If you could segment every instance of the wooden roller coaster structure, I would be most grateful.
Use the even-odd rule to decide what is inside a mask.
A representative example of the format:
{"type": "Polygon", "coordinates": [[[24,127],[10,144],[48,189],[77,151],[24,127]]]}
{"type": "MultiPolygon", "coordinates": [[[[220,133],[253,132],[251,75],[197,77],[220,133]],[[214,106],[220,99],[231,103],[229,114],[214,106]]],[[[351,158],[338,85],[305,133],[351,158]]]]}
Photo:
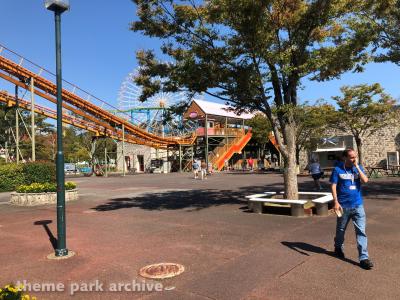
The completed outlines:
{"type": "MultiPolygon", "coordinates": [[[[96,136],[109,137],[120,141],[124,138],[125,141],[130,143],[150,146],[156,148],[167,148],[182,145],[192,145],[196,138],[195,132],[188,136],[183,136],[161,137],[151,133],[108,111],[94,104],[73,92],[77,88],[75,85],[73,91],[69,91],[64,88],[62,92],[63,106],[63,122],[91,132],[96,136]],[[64,109],[72,112],[74,116],[64,113],[64,109]]],[[[34,82],[33,92],[40,97],[53,103],[57,103],[56,96],[56,84],[40,75],[44,72],[53,76],[55,75],[3,46],[0,44],[0,77],[14,84],[27,90],[31,88],[29,84],[32,77],[34,82]],[[40,70],[36,73],[22,66],[23,62],[26,62],[40,70]],[[5,57],[4,53],[10,53],[16,58],[12,60],[5,57]]],[[[0,102],[6,103],[8,107],[17,106],[24,109],[31,109],[31,105],[30,101],[19,99],[1,90],[0,95],[0,102]]],[[[35,112],[56,120],[56,111],[46,107],[35,104],[35,112]]],[[[89,99],[91,95],[87,93],[89,99]]],[[[102,101],[105,105],[110,105],[102,101]]],[[[70,83],[63,81],[70,85],[70,83]]]]}

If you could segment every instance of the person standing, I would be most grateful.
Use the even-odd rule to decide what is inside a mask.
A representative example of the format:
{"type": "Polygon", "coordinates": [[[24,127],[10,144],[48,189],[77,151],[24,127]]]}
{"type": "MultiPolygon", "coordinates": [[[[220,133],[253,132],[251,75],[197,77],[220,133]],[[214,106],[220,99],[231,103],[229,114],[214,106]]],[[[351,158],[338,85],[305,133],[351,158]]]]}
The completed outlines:
{"type": "Polygon", "coordinates": [[[252,170],[253,172],[253,166],[254,162],[251,156],[248,160],[248,164],[251,172],[252,170]]]}
{"type": "Polygon", "coordinates": [[[202,160],[200,165],[201,167],[201,180],[206,179],[207,179],[207,165],[205,161],[206,160],[202,160]]]}
{"type": "Polygon", "coordinates": [[[193,168],[194,175],[194,179],[197,179],[198,178],[198,174],[200,166],[198,162],[195,160],[193,160],[192,168],[193,168]]]}
{"type": "Polygon", "coordinates": [[[212,175],[213,173],[213,166],[211,162],[208,163],[208,167],[207,171],[209,175],[212,175]]]}
{"type": "Polygon", "coordinates": [[[318,190],[322,190],[322,188],[319,180],[323,175],[324,173],[321,168],[319,161],[317,159],[313,159],[309,166],[309,172],[311,175],[314,181],[315,187],[318,190]]]}
{"type": "Polygon", "coordinates": [[[350,148],[343,152],[343,161],[334,168],[330,178],[332,193],[334,200],[334,209],[337,215],[336,233],[334,241],[334,251],[336,256],[343,259],[345,256],[343,251],[344,247],[344,238],[347,225],[351,219],[355,229],[360,266],[362,268],[368,270],[373,268],[373,264],[369,257],[367,246],[366,223],[366,215],[364,209],[361,187],[361,183],[367,183],[368,179],[362,166],[357,163],[357,155],[354,149],[350,148]]]}
{"type": "Polygon", "coordinates": [[[241,164],[243,173],[244,172],[245,172],[247,168],[247,162],[245,158],[243,158],[241,164]]]}

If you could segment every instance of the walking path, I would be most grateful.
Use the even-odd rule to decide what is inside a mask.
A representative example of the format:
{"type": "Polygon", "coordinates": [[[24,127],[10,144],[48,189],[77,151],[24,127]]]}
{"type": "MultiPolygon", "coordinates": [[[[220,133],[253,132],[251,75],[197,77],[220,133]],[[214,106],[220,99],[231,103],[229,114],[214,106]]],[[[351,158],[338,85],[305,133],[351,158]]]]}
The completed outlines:
{"type": "MultiPolygon", "coordinates": [[[[400,277],[400,178],[372,179],[365,190],[370,254],[376,266],[372,271],[365,271],[358,267],[354,231],[349,227],[346,238],[346,260],[339,260],[331,255],[335,223],[335,216],[298,218],[276,215],[259,215],[248,212],[243,197],[251,193],[282,190],[282,176],[277,174],[214,174],[206,181],[194,180],[191,173],[179,174],[149,174],[104,178],[75,178],[80,191],[80,201],[67,203],[67,247],[76,252],[76,256],[66,260],[49,260],[45,257],[53,252],[52,243],[56,234],[56,212],[54,206],[20,207],[3,204],[9,194],[0,193],[0,285],[25,280],[29,283],[63,283],[65,292],[30,292],[40,299],[70,299],[71,284],[95,282],[104,283],[103,289],[114,283],[144,282],[148,284],[161,282],[164,290],[160,292],[76,292],[73,299],[398,299],[399,291],[397,282],[400,277]],[[161,262],[173,262],[183,264],[187,270],[177,277],[158,281],[141,278],[137,273],[142,266],[161,262]]],[[[298,177],[303,190],[313,186],[312,178],[298,177]]],[[[325,179],[322,183],[327,190],[328,186],[325,179]]]]}

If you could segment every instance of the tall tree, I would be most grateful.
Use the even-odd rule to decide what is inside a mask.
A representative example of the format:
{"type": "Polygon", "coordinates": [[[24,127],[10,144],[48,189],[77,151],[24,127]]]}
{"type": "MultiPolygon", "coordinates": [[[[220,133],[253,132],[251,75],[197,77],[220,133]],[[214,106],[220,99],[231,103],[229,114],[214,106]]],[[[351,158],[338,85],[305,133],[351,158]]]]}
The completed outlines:
{"type": "Polygon", "coordinates": [[[314,149],[316,145],[316,141],[323,137],[325,133],[327,128],[331,125],[332,118],[336,117],[335,116],[335,109],[333,106],[326,103],[319,102],[315,105],[311,105],[305,104],[299,106],[296,112],[296,122],[298,125],[296,133],[296,160],[298,165],[300,162],[300,153],[302,150],[306,150],[310,151],[314,149]]]}
{"type": "Polygon", "coordinates": [[[366,1],[336,0],[215,0],[204,1],[184,0],[177,2],[170,0],[134,0],[137,6],[138,21],[132,22],[132,29],[163,41],[162,50],[164,55],[169,57],[170,62],[160,62],[152,51],[140,51],[136,54],[142,69],[135,81],[143,87],[142,101],[162,90],[167,91],[185,90],[190,93],[206,93],[227,102],[238,110],[257,110],[263,112],[271,122],[285,165],[284,179],[286,196],[294,199],[298,197],[298,191],[296,171],[296,122],[293,110],[299,102],[297,91],[301,83],[301,79],[306,77],[313,80],[326,80],[337,77],[344,72],[354,69],[361,70],[367,56],[366,49],[372,37],[368,34],[356,14],[364,5],[366,1]],[[160,76],[163,80],[155,80],[156,76],[160,76]],[[272,106],[277,107],[274,112],[272,106]]]}
{"type": "Polygon", "coordinates": [[[393,123],[398,113],[395,106],[395,100],[385,93],[379,84],[368,85],[345,86],[341,88],[342,96],[337,96],[332,98],[337,102],[339,108],[335,119],[334,126],[339,129],[344,131],[351,132],[355,139],[359,156],[359,160],[362,165],[364,160],[363,145],[364,139],[372,135],[378,130],[388,126],[393,123]]]}
{"type": "Polygon", "coordinates": [[[251,119],[246,121],[246,124],[252,128],[252,138],[259,146],[259,147],[263,153],[265,147],[269,140],[269,138],[268,137],[272,130],[272,127],[270,122],[266,116],[264,114],[258,113],[251,119]]]}

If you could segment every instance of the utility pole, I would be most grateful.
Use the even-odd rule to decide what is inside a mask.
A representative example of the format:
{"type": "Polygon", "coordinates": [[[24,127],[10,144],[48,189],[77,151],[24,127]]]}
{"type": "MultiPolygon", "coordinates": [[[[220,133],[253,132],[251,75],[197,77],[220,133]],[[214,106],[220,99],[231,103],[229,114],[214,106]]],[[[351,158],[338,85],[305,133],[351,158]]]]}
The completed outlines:
{"type": "Polygon", "coordinates": [[[32,152],[32,161],[34,161],[36,160],[35,149],[35,115],[34,96],[34,79],[35,78],[31,77],[30,85],[31,101],[31,134],[32,152]]]}
{"type": "Polygon", "coordinates": [[[68,0],[46,0],[45,5],[46,9],[53,11],[55,20],[55,39],[56,61],[56,65],[57,107],[57,143],[56,166],[57,196],[57,245],[55,251],[55,256],[59,257],[68,256],[68,251],[66,243],[66,224],[65,201],[65,185],[64,162],[63,140],[62,127],[62,75],[61,52],[61,14],[67,10],[69,10],[69,4],[68,0]]]}

